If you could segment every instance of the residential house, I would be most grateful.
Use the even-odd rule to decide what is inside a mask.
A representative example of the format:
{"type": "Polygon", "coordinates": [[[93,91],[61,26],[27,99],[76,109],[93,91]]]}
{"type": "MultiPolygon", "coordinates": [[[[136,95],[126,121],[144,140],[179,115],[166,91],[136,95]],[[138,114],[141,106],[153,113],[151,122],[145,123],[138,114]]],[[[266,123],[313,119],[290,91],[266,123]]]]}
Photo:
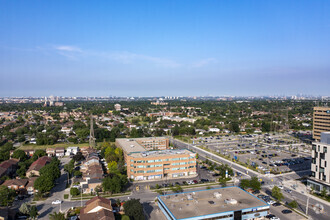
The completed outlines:
{"type": "Polygon", "coordinates": [[[28,183],[28,179],[9,179],[11,180],[6,180],[2,185],[6,186],[10,189],[13,189],[17,191],[18,190],[25,189],[23,190],[27,189],[25,188],[28,183]]]}
{"type": "Polygon", "coordinates": [[[95,149],[88,147],[82,147],[81,150],[82,153],[85,158],[89,156],[88,155],[92,153],[96,153],[96,149],[95,149]]]}
{"type": "Polygon", "coordinates": [[[35,180],[39,177],[30,177],[28,180],[28,184],[26,185],[27,193],[30,195],[34,194],[34,193],[38,191],[34,188],[34,184],[35,180]]]}
{"type": "Polygon", "coordinates": [[[74,147],[68,147],[66,150],[66,151],[65,155],[68,156],[72,155],[76,155],[79,150],[79,147],[72,146],[74,147]]]}
{"type": "Polygon", "coordinates": [[[27,150],[23,150],[26,154],[27,156],[32,157],[34,154],[35,150],[31,149],[25,149],[27,150]]]}
{"type": "Polygon", "coordinates": [[[31,165],[26,173],[27,178],[28,177],[37,176],[41,175],[39,173],[40,169],[46,165],[47,164],[51,162],[51,157],[50,157],[45,156],[41,157],[37,160],[31,164],[31,165]]]}
{"type": "Polygon", "coordinates": [[[113,211],[111,204],[111,201],[107,199],[102,197],[97,196],[92,199],[86,202],[85,207],[80,210],[80,220],[113,220],[115,219],[114,215],[112,211],[113,211]]]}
{"type": "Polygon", "coordinates": [[[11,158],[11,159],[4,161],[0,164],[0,177],[7,175],[11,175],[15,173],[18,167],[18,164],[19,160],[14,158],[11,158]]]}
{"type": "Polygon", "coordinates": [[[55,153],[56,151],[56,156],[59,157],[63,157],[65,154],[65,148],[63,147],[58,147],[60,148],[56,148],[55,153]]]}
{"type": "Polygon", "coordinates": [[[82,189],[84,194],[87,194],[95,192],[95,188],[99,186],[102,186],[102,180],[100,179],[88,179],[87,181],[83,182],[82,183],[82,189]]]}
{"type": "Polygon", "coordinates": [[[71,128],[67,127],[62,127],[61,130],[61,132],[65,133],[68,137],[69,135],[72,131],[73,130],[71,126],[71,128]]]}
{"type": "Polygon", "coordinates": [[[55,149],[53,148],[48,148],[47,147],[46,152],[48,156],[48,157],[52,157],[55,156],[55,149]]]}

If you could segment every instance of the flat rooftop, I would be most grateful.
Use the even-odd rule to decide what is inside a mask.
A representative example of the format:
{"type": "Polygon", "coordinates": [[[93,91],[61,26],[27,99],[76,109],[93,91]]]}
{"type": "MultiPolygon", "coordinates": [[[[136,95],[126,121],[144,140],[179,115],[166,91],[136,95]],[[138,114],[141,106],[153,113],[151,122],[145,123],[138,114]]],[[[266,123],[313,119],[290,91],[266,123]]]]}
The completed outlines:
{"type": "Polygon", "coordinates": [[[127,154],[128,154],[139,152],[143,152],[147,150],[140,144],[135,140],[137,140],[141,142],[152,142],[155,140],[165,140],[168,138],[162,137],[148,137],[146,138],[126,138],[116,139],[116,141],[127,154]]]}
{"type": "Polygon", "coordinates": [[[136,152],[141,152],[145,151],[145,148],[143,147],[133,139],[128,139],[124,138],[126,139],[116,139],[116,141],[120,146],[123,150],[125,152],[128,154],[130,154],[136,152]]]}
{"type": "Polygon", "coordinates": [[[144,157],[145,158],[160,157],[164,156],[165,157],[173,155],[190,155],[195,156],[195,153],[192,152],[188,150],[184,149],[180,150],[169,150],[151,151],[146,151],[138,153],[131,153],[130,156],[138,158],[144,157]]]}
{"type": "Polygon", "coordinates": [[[213,189],[187,192],[158,196],[158,199],[163,202],[168,210],[172,213],[176,219],[181,219],[194,217],[213,214],[226,212],[247,209],[247,208],[266,207],[270,207],[267,203],[247,192],[238,187],[225,187],[223,188],[219,188],[213,189]],[[231,204],[225,201],[229,201],[233,199],[237,201],[237,204],[231,204]]]}

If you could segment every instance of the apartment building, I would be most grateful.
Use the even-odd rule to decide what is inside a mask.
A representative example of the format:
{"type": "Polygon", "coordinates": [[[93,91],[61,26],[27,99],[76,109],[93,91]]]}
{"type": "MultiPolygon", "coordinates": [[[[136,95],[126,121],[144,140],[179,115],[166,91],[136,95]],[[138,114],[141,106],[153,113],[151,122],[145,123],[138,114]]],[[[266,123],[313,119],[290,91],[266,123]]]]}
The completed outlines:
{"type": "Polygon", "coordinates": [[[316,141],[320,141],[322,131],[323,132],[325,132],[330,131],[330,107],[314,107],[313,120],[313,137],[315,140],[316,141]]]}
{"type": "Polygon", "coordinates": [[[309,186],[314,188],[315,191],[319,192],[323,190],[325,188],[328,192],[329,194],[330,190],[330,136],[330,132],[322,132],[320,142],[313,142],[312,149],[312,160],[311,169],[312,173],[310,178],[309,178],[307,182],[309,186]]]}
{"type": "Polygon", "coordinates": [[[196,154],[188,150],[173,150],[169,149],[169,139],[161,137],[159,138],[152,137],[152,138],[121,139],[116,139],[116,146],[123,149],[125,161],[127,166],[127,177],[136,180],[151,180],[167,178],[168,179],[186,176],[194,176],[197,174],[196,169],[196,154]]]}

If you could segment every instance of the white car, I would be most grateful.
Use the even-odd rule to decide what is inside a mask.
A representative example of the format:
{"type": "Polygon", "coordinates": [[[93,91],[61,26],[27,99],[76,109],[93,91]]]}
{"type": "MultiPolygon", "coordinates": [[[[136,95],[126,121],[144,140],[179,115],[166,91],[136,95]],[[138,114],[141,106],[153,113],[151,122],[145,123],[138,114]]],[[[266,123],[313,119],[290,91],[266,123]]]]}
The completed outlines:
{"type": "Polygon", "coordinates": [[[63,202],[60,200],[56,200],[51,203],[53,204],[61,204],[63,202]]]}
{"type": "Polygon", "coordinates": [[[274,200],[270,200],[266,202],[268,203],[267,204],[271,205],[275,203],[275,201],[274,200]]]}
{"type": "Polygon", "coordinates": [[[279,185],[278,188],[283,189],[285,188],[281,185],[279,185]]]}
{"type": "Polygon", "coordinates": [[[280,218],[279,218],[275,216],[276,217],[273,217],[269,220],[280,220],[280,218]]]}

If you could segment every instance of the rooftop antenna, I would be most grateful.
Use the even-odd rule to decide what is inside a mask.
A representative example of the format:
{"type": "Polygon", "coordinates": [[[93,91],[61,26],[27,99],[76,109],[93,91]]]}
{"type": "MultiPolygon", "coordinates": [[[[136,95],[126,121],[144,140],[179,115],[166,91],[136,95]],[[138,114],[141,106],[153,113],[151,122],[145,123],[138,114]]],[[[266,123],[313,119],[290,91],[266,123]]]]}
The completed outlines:
{"type": "Polygon", "coordinates": [[[93,122],[93,118],[91,114],[90,120],[91,118],[90,123],[90,129],[89,142],[89,146],[92,148],[96,147],[95,146],[95,139],[94,135],[93,122]]]}

